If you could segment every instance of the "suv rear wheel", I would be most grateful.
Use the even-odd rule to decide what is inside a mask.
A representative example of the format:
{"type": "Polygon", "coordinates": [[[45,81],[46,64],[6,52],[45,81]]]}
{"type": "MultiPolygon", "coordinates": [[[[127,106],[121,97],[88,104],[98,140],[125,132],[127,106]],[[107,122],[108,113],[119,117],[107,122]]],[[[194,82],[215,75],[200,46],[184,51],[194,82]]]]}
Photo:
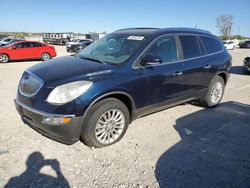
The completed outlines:
{"type": "Polygon", "coordinates": [[[94,104],[89,111],[86,116],[86,120],[84,123],[81,133],[81,138],[83,142],[87,145],[91,147],[95,147],[99,148],[111,145],[119,141],[124,135],[128,127],[129,121],[129,112],[125,104],[119,100],[114,98],[108,98],[94,104]]]}
{"type": "Polygon", "coordinates": [[[214,78],[210,84],[210,85],[206,94],[202,97],[200,101],[202,105],[206,106],[207,107],[213,107],[217,105],[221,102],[224,92],[225,87],[225,83],[222,77],[217,75],[214,78]]]}

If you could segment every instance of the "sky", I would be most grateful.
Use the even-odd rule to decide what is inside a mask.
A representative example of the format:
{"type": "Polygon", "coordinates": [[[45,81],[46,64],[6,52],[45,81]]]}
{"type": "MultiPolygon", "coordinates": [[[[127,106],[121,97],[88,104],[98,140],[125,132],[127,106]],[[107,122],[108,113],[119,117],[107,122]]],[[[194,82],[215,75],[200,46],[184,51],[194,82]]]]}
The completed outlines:
{"type": "Polygon", "coordinates": [[[78,32],[82,33],[97,32],[111,32],[118,29],[134,27],[157,27],[161,28],[172,27],[188,27],[208,30],[214,34],[219,35],[218,27],[216,29],[216,18],[221,15],[226,14],[233,14],[233,23],[232,30],[233,34],[239,34],[243,36],[250,36],[250,0],[87,0],[0,0],[0,32],[78,32]]]}

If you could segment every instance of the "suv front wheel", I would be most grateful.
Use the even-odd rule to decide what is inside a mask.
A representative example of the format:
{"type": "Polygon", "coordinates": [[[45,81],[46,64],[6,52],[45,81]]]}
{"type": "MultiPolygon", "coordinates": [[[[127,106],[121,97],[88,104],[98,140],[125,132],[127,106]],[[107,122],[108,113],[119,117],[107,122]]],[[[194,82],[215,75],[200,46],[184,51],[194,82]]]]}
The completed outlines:
{"type": "Polygon", "coordinates": [[[202,97],[200,101],[202,105],[206,106],[207,107],[213,107],[217,105],[221,102],[224,92],[225,87],[225,83],[222,77],[217,75],[214,78],[210,84],[210,85],[206,94],[202,97]]]}
{"type": "Polygon", "coordinates": [[[81,138],[84,143],[89,146],[98,148],[108,146],[113,144],[119,141],[124,135],[128,127],[129,122],[129,118],[130,118],[128,109],[124,103],[117,99],[113,98],[108,98],[100,101],[93,105],[86,115],[86,118],[83,125],[81,133],[81,138]]]}

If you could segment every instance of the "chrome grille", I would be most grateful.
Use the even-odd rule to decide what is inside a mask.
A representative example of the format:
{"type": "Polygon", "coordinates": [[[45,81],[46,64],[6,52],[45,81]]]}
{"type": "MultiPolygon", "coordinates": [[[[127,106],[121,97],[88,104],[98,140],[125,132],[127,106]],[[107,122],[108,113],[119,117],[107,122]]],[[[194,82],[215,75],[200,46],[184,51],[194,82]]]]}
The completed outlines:
{"type": "Polygon", "coordinates": [[[34,95],[39,91],[43,84],[43,82],[38,78],[33,75],[30,74],[25,72],[21,79],[19,83],[19,90],[22,95],[27,96],[29,97],[34,95]]]}

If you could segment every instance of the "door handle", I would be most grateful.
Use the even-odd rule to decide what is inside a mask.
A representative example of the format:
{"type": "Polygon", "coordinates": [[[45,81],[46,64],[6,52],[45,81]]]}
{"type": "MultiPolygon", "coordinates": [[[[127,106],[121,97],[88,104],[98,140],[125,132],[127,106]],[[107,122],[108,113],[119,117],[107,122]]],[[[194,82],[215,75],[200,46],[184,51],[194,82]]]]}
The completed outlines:
{"type": "Polygon", "coordinates": [[[173,72],[173,76],[179,76],[183,75],[183,72],[178,72],[178,71],[174,73],[173,72]]]}
{"type": "Polygon", "coordinates": [[[205,64],[204,69],[210,69],[211,67],[211,65],[206,65],[205,64]]]}

